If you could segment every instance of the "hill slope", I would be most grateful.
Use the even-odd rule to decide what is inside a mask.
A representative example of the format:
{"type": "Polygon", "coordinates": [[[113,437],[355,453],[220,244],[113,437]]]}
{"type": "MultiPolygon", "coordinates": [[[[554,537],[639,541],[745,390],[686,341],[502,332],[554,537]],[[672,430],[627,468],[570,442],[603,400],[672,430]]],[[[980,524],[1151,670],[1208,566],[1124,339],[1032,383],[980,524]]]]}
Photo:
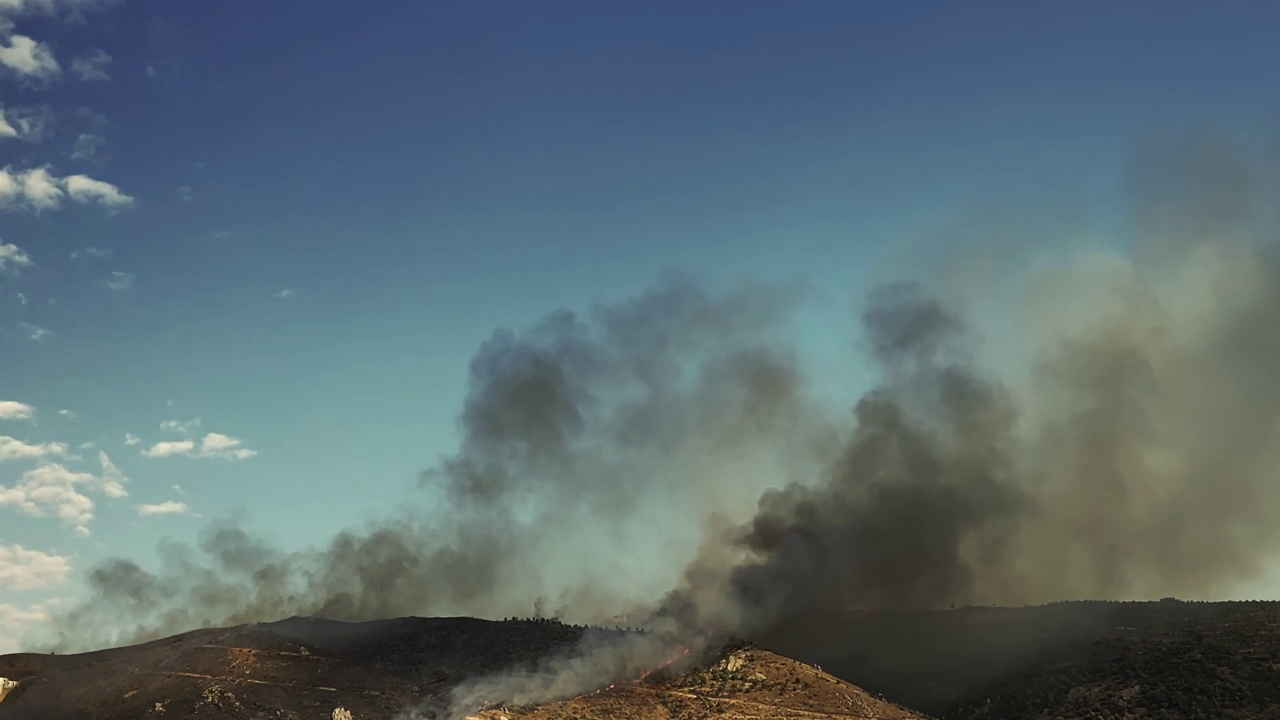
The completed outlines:
{"type": "Polygon", "coordinates": [[[1122,603],[1076,602],[1024,608],[975,607],[935,612],[835,613],[780,630],[760,643],[787,655],[819,664],[837,676],[903,704],[949,720],[1028,720],[1042,718],[1280,718],[1280,602],[1195,603],[1163,601],[1122,603]]]}
{"type": "MultiPolygon", "coordinates": [[[[408,707],[441,707],[449,689],[466,680],[520,665],[531,665],[540,657],[575,646],[587,632],[610,634],[543,621],[492,622],[467,618],[410,618],[354,624],[296,618],[276,623],[197,631],[134,646],[77,655],[0,655],[0,676],[21,681],[0,706],[0,720],[72,720],[133,720],[145,718],[328,720],[337,707],[349,711],[355,720],[391,720],[408,707]]],[[[811,667],[760,650],[742,650],[712,667],[660,681],[622,684],[610,690],[524,712],[527,717],[673,718],[837,717],[909,720],[922,717],[890,705],[811,667]]]]}
{"type": "Polygon", "coordinates": [[[918,720],[926,717],[875,697],[816,668],[755,648],[745,648],[729,653],[710,666],[656,681],[622,685],[575,699],[528,708],[505,708],[478,713],[470,717],[486,720],[566,720],[651,720],[719,718],[730,720],[777,718],[805,719],[836,718],[867,720],[918,720]]]}

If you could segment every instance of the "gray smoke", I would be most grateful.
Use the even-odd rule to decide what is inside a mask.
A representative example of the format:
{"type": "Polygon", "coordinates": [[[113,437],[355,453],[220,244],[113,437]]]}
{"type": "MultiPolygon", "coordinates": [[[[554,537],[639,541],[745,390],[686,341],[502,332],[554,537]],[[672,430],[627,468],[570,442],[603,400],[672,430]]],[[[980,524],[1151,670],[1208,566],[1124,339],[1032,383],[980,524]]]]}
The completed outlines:
{"type": "Polygon", "coordinates": [[[574,694],[602,681],[598,668],[624,669],[709,631],[752,632],[823,609],[1032,603],[1077,598],[1108,599],[1219,595],[1258,575],[1280,549],[1280,257],[1277,253],[1277,159],[1248,143],[1195,136],[1142,149],[1124,190],[1130,247],[1055,247],[1051,263],[1008,278],[1009,317],[975,325],[954,300],[917,283],[891,283],[870,293],[861,315],[861,335],[878,377],[848,419],[828,416],[822,390],[808,375],[787,331],[802,291],[747,284],[721,296],[675,277],[632,301],[595,309],[586,319],[562,311],[526,333],[496,332],[473,359],[460,451],[423,476],[429,510],[339,535],[327,549],[284,556],[235,526],[213,528],[199,548],[166,547],[158,572],[119,560],[91,572],[92,597],[62,620],[64,645],[148,638],[192,627],[303,614],[353,620],[409,614],[525,615],[538,598],[567,619],[592,621],[625,610],[648,611],[665,644],[653,653],[595,647],[506,687],[538,699],[574,694]]]}
{"type": "MultiPolygon", "coordinates": [[[[783,617],[792,623],[809,611],[855,608],[935,608],[968,603],[1022,604],[1081,598],[1112,599],[1219,596],[1258,574],[1280,549],[1280,442],[1280,267],[1275,158],[1217,137],[1194,137],[1141,152],[1130,180],[1132,251],[1094,249],[1030,275],[1022,288],[1021,347],[994,348],[1027,362],[1024,371],[1003,379],[981,363],[982,352],[965,320],[919,286],[889,286],[875,291],[861,320],[867,348],[879,369],[880,383],[855,404],[855,426],[837,460],[813,483],[795,483],[763,494],[754,518],[721,534],[714,558],[695,562],[681,587],[668,596],[664,611],[686,626],[729,621],[736,629],[763,630],[783,617]]],[[[989,366],[1009,368],[1008,356],[989,366]]]]}
{"type": "Polygon", "coordinates": [[[113,560],[88,573],[91,597],[58,621],[62,650],[164,636],[190,628],[305,615],[352,621],[415,614],[529,615],[532,610],[581,621],[597,621],[644,605],[670,587],[700,541],[702,524],[711,513],[738,506],[740,516],[775,478],[801,473],[824,426],[786,342],[788,323],[805,290],[748,283],[714,295],[689,278],[674,275],[635,299],[593,309],[586,318],[558,311],[527,332],[497,331],[471,361],[469,392],[460,416],[461,447],[422,475],[420,508],[375,525],[341,532],[325,549],[284,554],[235,523],[211,525],[197,547],[166,543],[157,570],[147,570],[128,560],[113,560]]]}

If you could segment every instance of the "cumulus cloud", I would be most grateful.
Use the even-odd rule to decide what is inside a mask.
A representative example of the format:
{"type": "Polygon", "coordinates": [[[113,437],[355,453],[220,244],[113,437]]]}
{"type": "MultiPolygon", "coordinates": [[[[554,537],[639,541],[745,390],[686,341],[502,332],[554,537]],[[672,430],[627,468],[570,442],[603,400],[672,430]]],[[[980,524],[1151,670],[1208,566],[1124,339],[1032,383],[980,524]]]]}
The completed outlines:
{"type": "Polygon", "coordinates": [[[81,536],[89,536],[88,524],[93,519],[94,503],[80,488],[97,485],[100,479],[91,473],[74,471],[57,462],[38,466],[24,473],[20,482],[12,487],[0,486],[0,508],[9,507],[31,517],[56,517],[65,525],[81,536]]]}
{"type": "Polygon", "coordinates": [[[115,185],[80,174],[65,177],[64,182],[68,195],[75,201],[85,203],[97,203],[108,208],[120,208],[129,206],[133,204],[133,198],[125,194],[115,185]]]}
{"type": "Polygon", "coordinates": [[[165,421],[160,424],[160,430],[168,432],[176,432],[185,435],[191,435],[198,431],[202,425],[202,421],[200,417],[196,417],[186,421],[174,420],[169,420],[165,421]]]}
{"type": "Polygon", "coordinates": [[[191,440],[183,440],[179,441],[163,441],[155,443],[151,448],[143,451],[143,455],[150,458],[162,458],[190,454],[195,448],[195,442],[191,440]]]}
{"type": "Polygon", "coordinates": [[[121,209],[132,205],[134,200],[113,184],[81,174],[61,177],[52,174],[48,167],[41,167],[17,170],[7,166],[0,170],[0,210],[30,210],[39,211],[59,209],[65,198],[80,204],[97,204],[109,209],[121,209]]]}
{"type": "MultiPolygon", "coordinates": [[[[49,45],[24,35],[13,33],[9,16],[28,14],[42,14],[70,20],[82,20],[85,12],[105,6],[110,0],[0,0],[0,67],[24,80],[46,82],[58,79],[62,73],[62,68],[49,45]]],[[[77,58],[72,64],[72,70],[83,79],[101,79],[98,74],[106,75],[102,69],[110,59],[103,51],[96,50],[81,58],[77,58]]]]}
{"type": "Polygon", "coordinates": [[[185,514],[189,514],[190,510],[186,503],[178,501],[167,501],[157,504],[141,504],[137,506],[137,511],[139,515],[144,517],[160,515],[185,514]]]}
{"type": "Polygon", "coordinates": [[[58,208],[64,194],[60,184],[47,168],[42,167],[16,171],[7,166],[0,170],[0,209],[32,209],[37,211],[58,208]]]}
{"type": "Polygon", "coordinates": [[[27,267],[34,264],[29,254],[16,245],[0,241],[0,272],[9,271],[17,271],[18,268],[27,267]]]}
{"type": "Polygon", "coordinates": [[[67,419],[73,419],[77,417],[77,413],[69,409],[59,409],[56,414],[67,419]]]}
{"type": "Polygon", "coordinates": [[[133,274],[119,271],[112,271],[111,276],[105,283],[108,288],[118,291],[128,290],[132,287],[135,276],[133,274]]]}
{"type": "Polygon", "coordinates": [[[33,342],[42,342],[53,336],[53,332],[45,328],[28,323],[20,322],[17,327],[19,331],[29,340],[33,342]]]}
{"type": "Polygon", "coordinates": [[[241,447],[242,443],[240,439],[217,433],[210,432],[204,437],[201,443],[200,455],[206,457],[218,457],[239,460],[247,459],[256,456],[256,451],[241,447]]]}
{"type": "Polygon", "coordinates": [[[73,58],[70,65],[72,71],[81,81],[110,81],[110,75],[105,71],[112,61],[112,56],[100,49],[94,49],[90,53],[73,58]]]}
{"type": "Polygon", "coordinates": [[[9,400],[5,401],[0,401],[0,420],[32,420],[35,416],[35,408],[28,404],[16,401],[9,400]]]}
{"type": "Polygon", "coordinates": [[[37,41],[25,35],[13,34],[5,38],[0,38],[0,65],[21,78],[48,81],[56,80],[61,75],[61,67],[47,43],[37,41]]]}
{"type": "MultiPolygon", "coordinates": [[[[80,536],[90,536],[89,524],[94,516],[95,503],[85,492],[93,491],[112,499],[120,499],[129,496],[124,486],[129,480],[104,451],[100,452],[98,458],[102,474],[73,470],[60,463],[44,462],[23,473],[19,482],[13,486],[0,485],[0,508],[9,508],[32,517],[55,517],[80,536]]],[[[56,444],[59,454],[65,454],[66,445],[56,444]]],[[[0,448],[4,447],[4,438],[0,438],[0,448]]]]}
{"type": "Polygon", "coordinates": [[[70,571],[69,558],[26,548],[21,545],[8,545],[0,544],[0,589],[15,591],[25,591],[42,589],[62,584],[66,579],[70,571]]]}
{"type": "Polygon", "coordinates": [[[124,440],[125,444],[129,446],[135,446],[141,443],[141,439],[133,434],[127,433],[126,432],[124,440]]]}
{"type": "Polygon", "coordinates": [[[49,457],[66,456],[69,447],[64,443],[59,442],[45,443],[28,443],[10,436],[0,435],[0,462],[19,460],[37,460],[49,457]]]}
{"type": "Polygon", "coordinates": [[[258,452],[244,447],[241,439],[215,432],[209,432],[198,443],[192,439],[158,442],[142,453],[147,458],[162,458],[180,456],[199,458],[216,458],[234,460],[245,460],[256,456],[258,452]]]}
{"type": "Polygon", "coordinates": [[[45,104],[38,106],[23,106],[6,108],[0,105],[0,138],[8,138],[19,139],[31,142],[39,142],[51,131],[54,125],[54,116],[53,109],[45,104]]]}

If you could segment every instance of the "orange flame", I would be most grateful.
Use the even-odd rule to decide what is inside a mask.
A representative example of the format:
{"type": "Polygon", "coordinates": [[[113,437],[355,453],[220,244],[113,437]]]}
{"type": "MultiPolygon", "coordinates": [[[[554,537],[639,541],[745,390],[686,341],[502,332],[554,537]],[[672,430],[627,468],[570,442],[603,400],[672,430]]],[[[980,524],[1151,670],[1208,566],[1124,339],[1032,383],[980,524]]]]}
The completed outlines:
{"type": "MultiPolygon", "coordinates": [[[[637,684],[642,682],[659,670],[669,667],[690,654],[693,646],[685,645],[675,651],[659,664],[642,672],[639,676],[626,683],[628,684],[637,684]]],[[[590,697],[615,689],[619,683],[615,682],[607,686],[572,698],[574,700],[590,697]]]]}

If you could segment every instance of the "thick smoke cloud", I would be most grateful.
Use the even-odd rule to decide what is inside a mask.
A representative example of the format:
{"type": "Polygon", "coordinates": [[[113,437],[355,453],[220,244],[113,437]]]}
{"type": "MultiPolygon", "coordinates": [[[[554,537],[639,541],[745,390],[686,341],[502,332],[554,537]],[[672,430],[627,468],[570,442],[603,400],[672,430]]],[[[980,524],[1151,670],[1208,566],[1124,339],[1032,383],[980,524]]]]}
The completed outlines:
{"type": "MultiPolygon", "coordinates": [[[[350,619],[433,613],[528,614],[535,601],[573,621],[645,610],[673,642],[712,630],[750,633],[822,608],[941,607],[955,604],[1218,595],[1257,575],[1280,550],[1280,371],[1280,264],[1274,159],[1250,145],[1200,136],[1142,149],[1123,192],[1129,245],[1054,247],[1052,266],[1022,268],[1007,284],[1015,308],[1003,322],[968,317],[922,284],[891,283],[870,293],[860,314],[860,335],[878,379],[845,416],[829,416],[822,383],[809,376],[789,333],[801,290],[747,284],[721,296],[675,277],[633,300],[596,309],[585,318],[557,312],[526,333],[496,332],[473,359],[460,449],[422,477],[427,510],[340,535],[324,550],[284,556],[235,526],[212,528],[200,548],[167,547],[155,573],[123,560],[93,570],[91,599],[63,619],[64,642],[83,645],[153,636],[197,626],[304,614],[350,619]]],[[[557,672],[526,679],[521,687],[578,688],[590,679],[557,672]]]]}
{"type": "Polygon", "coordinates": [[[812,443],[828,434],[786,342],[788,324],[805,289],[745,283],[726,293],[712,294],[687,277],[673,275],[637,298],[593,309],[585,318],[559,311],[524,333],[500,330],[484,343],[470,364],[470,390],[460,416],[461,446],[421,477],[421,511],[403,513],[382,523],[339,533],[326,549],[283,554],[234,523],[213,525],[195,548],[171,543],[161,548],[161,568],[151,572],[126,559],[107,563],[88,574],[92,597],[58,622],[63,649],[156,637],[194,627],[305,615],[351,620],[418,614],[528,615],[535,610],[576,620],[602,620],[650,602],[673,584],[702,537],[702,526],[713,512],[748,513],[756,496],[778,478],[811,474],[812,443]]]}
{"type": "Polygon", "coordinates": [[[1277,251],[1280,194],[1266,157],[1216,138],[1186,138],[1140,153],[1129,186],[1133,246],[1129,255],[1095,250],[1029,276],[1024,286],[1023,348],[994,348],[1029,361],[1025,373],[1005,380],[983,369],[981,350],[963,319],[918,286],[890,286],[873,292],[861,323],[882,382],[856,403],[854,428],[840,456],[817,481],[765,492],[753,520],[722,535],[717,561],[700,561],[667,601],[667,613],[695,626],[730,619],[739,629],[760,630],[785,617],[791,624],[811,610],[852,608],[935,608],[964,603],[1022,604],[1081,598],[1112,599],[1220,595],[1255,575],[1280,552],[1280,485],[1275,482],[1280,443],[1280,256],[1277,251]]]}

